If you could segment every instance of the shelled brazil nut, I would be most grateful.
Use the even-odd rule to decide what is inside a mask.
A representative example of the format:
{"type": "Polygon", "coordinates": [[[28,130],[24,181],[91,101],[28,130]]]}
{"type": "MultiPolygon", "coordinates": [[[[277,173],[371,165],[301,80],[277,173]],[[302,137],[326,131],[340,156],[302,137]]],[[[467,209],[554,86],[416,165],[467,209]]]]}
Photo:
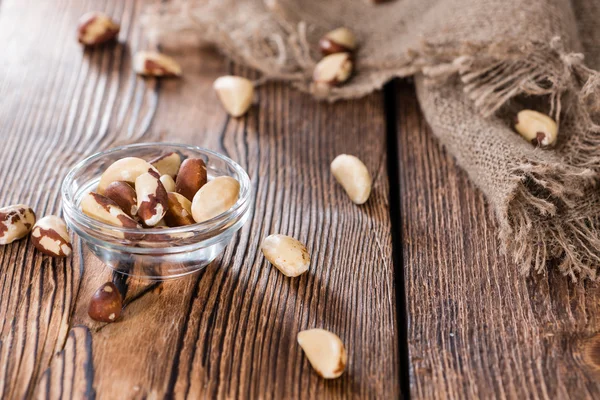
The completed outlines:
{"type": "MultiPolygon", "coordinates": [[[[83,213],[97,220],[114,226],[137,229],[148,228],[163,228],[184,226],[205,221],[227,211],[236,203],[239,197],[240,186],[237,180],[228,176],[220,176],[208,181],[207,168],[203,159],[195,158],[182,159],[180,154],[172,152],[148,161],[135,157],[128,157],[115,161],[102,173],[96,192],[90,192],[83,196],[80,205],[83,213]]],[[[142,234],[131,233],[124,236],[128,239],[140,238],[147,241],[142,234]]],[[[174,238],[182,238],[178,233],[174,238]]]]}
{"type": "Polygon", "coordinates": [[[35,212],[28,206],[23,204],[17,204],[0,208],[0,245],[9,244],[26,236],[31,230],[36,220],[35,212]]]}
{"type": "Polygon", "coordinates": [[[206,184],[207,180],[207,173],[206,166],[203,160],[199,159],[186,159],[182,163],[176,178],[176,192],[182,195],[191,201],[200,188],[206,184]]]}
{"type": "Polygon", "coordinates": [[[137,195],[135,190],[129,183],[122,181],[115,181],[108,185],[105,191],[105,196],[113,201],[129,216],[135,219],[138,211],[137,200],[137,195]]]}
{"type": "Polygon", "coordinates": [[[149,171],[137,177],[135,183],[135,190],[137,194],[138,215],[145,225],[152,227],[159,224],[165,214],[167,207],[167,193],[161,181],[158,173],[154,171],[149,171]]]}
{"type": "Polygon", "coordinates": [[[158,173],[155,167],[146,161],[142,159],[134,157],[127,157],[117,161],[110,165],[102,175],[96,192],[101,195],[105,195],[106,188],[113,182],[118,181],[123,181],[129,183],[134,184],[138,176],[151,170],[158,173]]]}
{"type": "Polygon", "coordinates": [[[117,287],[111,281],[102,285],[94,294],[90,302],[88,310],[88,315],[93,319],[100,322],[106,322],[110,323],[115,321],[120,317],[123,305],[122,297],[117,287]]]}
{"type": "Polygon", "coordinates": [[[72,247],[65,222],[60,217],[52,215],[48,215],[36,222],[31,233],[31,240],[35,247],[41,252],[47,255],[55,257],[66,257],[70,255],[72,251],[72,247]]]}

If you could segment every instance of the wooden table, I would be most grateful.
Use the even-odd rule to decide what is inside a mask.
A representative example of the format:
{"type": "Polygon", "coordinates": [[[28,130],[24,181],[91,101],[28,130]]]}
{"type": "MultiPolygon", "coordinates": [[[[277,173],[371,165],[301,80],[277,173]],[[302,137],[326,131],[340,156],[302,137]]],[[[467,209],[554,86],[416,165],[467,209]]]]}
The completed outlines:
{"type": "Polygon", "coordinates": [[[525,279],[499,249],[495,221],[481,194],[432,137],[419,111],[412,84],[392,81],[385,90],[355,101],[323,104],[282,84],[269,84],[258,89],[256,104],[244,119],[228,118],[212,91],[212,80],[226,73],[256,76],[230,63],[214,52],[193,50],[171,53],[183,64],[184,79],[159,81],[139,78],[131,70],[131,53],[148,46],[138,24],[143,1],[96,0],[0,1],[0,179],[0,204],[28,203],[40,216],[61,212],[59,188],[66,171],[80,158],[124,143],[162,141],[194,144],[219,151],[239,162],[250,174],[255,190],[255,209],[251,218],[224,253],[203,272],[177,281],[151,283],[122,278],[112,273],[74,238],[74,255],[64,261],[43,256],[25,239],[0,248],[0,398],[40,397],[45,398],[330,398],[353,397],[388,398],[598,398],[600,394],[600,286],[592,283],[571,283],[551,270],[546,276],[525,279]],[[325,381],[315,374],[295,341],[298,330],[320,326],[338,333],[350,351],[347,371],[339,380],[325,381]],[[293,280],[285,277],[264,259],[257,246],[266,235],[275,232],[293,235],[307,244],[314,258],[309,273],[293,280]],[[374,176],[374,190],[368,203],[360,208],[350,203],[329,172],[329,162],[340,152],[360,156],[374,176]],[[122,22],[121,43],[84,52],[73,36],[78,16],[93,9],[106,11],[122,22]],[[121,321],[105,326],[87,317],[88,301],[97,287],[112,279],[126,294],[126,307],[121,321]]]}

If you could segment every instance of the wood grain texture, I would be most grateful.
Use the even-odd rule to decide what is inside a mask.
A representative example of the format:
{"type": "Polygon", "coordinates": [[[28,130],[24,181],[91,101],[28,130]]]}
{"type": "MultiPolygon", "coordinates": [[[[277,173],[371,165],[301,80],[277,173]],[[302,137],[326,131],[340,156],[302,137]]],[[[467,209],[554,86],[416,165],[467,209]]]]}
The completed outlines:
{"type": "Polygon", "coordinates": [[[74,237],[74,256],[62,261],[40,255],[26,239],[0,248],[0,398],[40,397],[45,398],[284,398],[399,397],[398,356],[388,200],[384,114],[381,94],[337,105],[323,104],[276,83],[258,89],[256,104],[245,119],[231,119],[223,112],[211,88],[214,78],[232,71],[228,63],[214,52],[192,50],[170,53],[183,65],[184,79],[159,81],[135,77],[130,62],[132,53],[147,46],[139,24],[141,9],[150,2],[61,0],[51,2],[2,0],[0,11],[0,40],[8,46],[0,67],[0,204],[27,203],[41,216],[60,212],[59,185],[68,168],[85,156],[120,144],[150,141],[168,141],[198,145],[227,154],[246,168],[254,184],[255,208],[253,216],[222,255],[203,272],[177,281],[151,283],[122,278],[109,271],[74,237]],[[339,380],[323,381],[312,370],[296,342],[297,330],[321,326],[339,334],[349,350],[348,370],[339,380]],[[293,235],[307,244],[314,258],[310,272],[297,279],[286,278],[265,261],[258,248],[263,237],[275,232],[293,235]],[[357,154],[374,174],[374,193],[365,207],[355,207],[330,175],[329,162],[342,152],[357,154]],[[89,10],[103,10],[122,22],[119,44],[83,51],[75,39],[73,29],[79,16],[89,10]],[[94,291],[107,280],[113,280],[125,295],[126,306],[121,321],[107,325],[91,321],[87,315],[88,302],[94,291]]]}
{"type": "Polygon", "coordinates": [[[573,283],[550,269],[546,275],[527,278],[519,275],[518,268],[503,256],[496,238],[498,229],[492,212],[486,206],[484,197],[468,180],[467,176],[435,140],[418,109],[413,87],[401,82],[398,91],[398,131],[401,192],[402,198],[404,266],[408,308],[408,338],[411,391],[412,398],[440,399],[447,398],[527,398],[556,399],[561,398],[590,399],[600,397],[599,369],[600,363],[600,286],[589,282],[573,283]]]}

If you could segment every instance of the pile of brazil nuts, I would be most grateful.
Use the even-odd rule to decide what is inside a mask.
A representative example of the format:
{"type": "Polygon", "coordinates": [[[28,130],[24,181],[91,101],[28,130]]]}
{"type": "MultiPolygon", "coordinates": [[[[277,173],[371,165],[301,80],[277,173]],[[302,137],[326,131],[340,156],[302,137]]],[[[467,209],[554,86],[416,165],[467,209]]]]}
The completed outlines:
{"type": "Polygon", "coordinates": [[[205,161],[197,158],[188,158],[183,161],[178,153],[172,152],[149,161],[134,157],[127,157],[116,161],[107,168],[101,176],[96,192],[86,193],[81,202],[81,210],[87,215],[95,219],[111,225],[127,228],[177,227],[206,221],[230,209],[238,201],[240,185],[236,179],[228,176],[220,176],[208,181],[205,161]]]}

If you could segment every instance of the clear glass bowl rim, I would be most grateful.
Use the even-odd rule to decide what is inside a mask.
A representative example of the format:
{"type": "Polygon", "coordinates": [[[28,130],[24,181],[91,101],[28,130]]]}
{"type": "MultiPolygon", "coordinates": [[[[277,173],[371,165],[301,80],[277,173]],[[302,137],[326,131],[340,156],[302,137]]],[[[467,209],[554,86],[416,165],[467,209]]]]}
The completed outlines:
{"type": "Polygon", "coordinates": [[[108,229],[126,234],[136,234],[143,233],[147,235],[155,234],[159,235],[192,232],[199,234],[209,234],[220,229],[228,224],[233,220],[242,216],[247,209],[251,201],[251,184],[249,176],[240,165],[228,157],[214,151],[197,146],[166,142],[147,142],[121,146],[98,152],[79,162],[70,169],[62,182],[61,191],[63,206],[72,218],[92,229],[108,229]],[[77,173],[91,163],[103,157],[123,150],[156,146],[164,147],[177,148],[197,153],[203,153],[220,159],[234,169],[240,178],[240,194],[237,202],[227,211],[206,221],[180,227],[158,228],[125,228],[112,225],[94,219],[83,213],[75,203],[74,194],[70,192],[70,188],[77,173]]]}

